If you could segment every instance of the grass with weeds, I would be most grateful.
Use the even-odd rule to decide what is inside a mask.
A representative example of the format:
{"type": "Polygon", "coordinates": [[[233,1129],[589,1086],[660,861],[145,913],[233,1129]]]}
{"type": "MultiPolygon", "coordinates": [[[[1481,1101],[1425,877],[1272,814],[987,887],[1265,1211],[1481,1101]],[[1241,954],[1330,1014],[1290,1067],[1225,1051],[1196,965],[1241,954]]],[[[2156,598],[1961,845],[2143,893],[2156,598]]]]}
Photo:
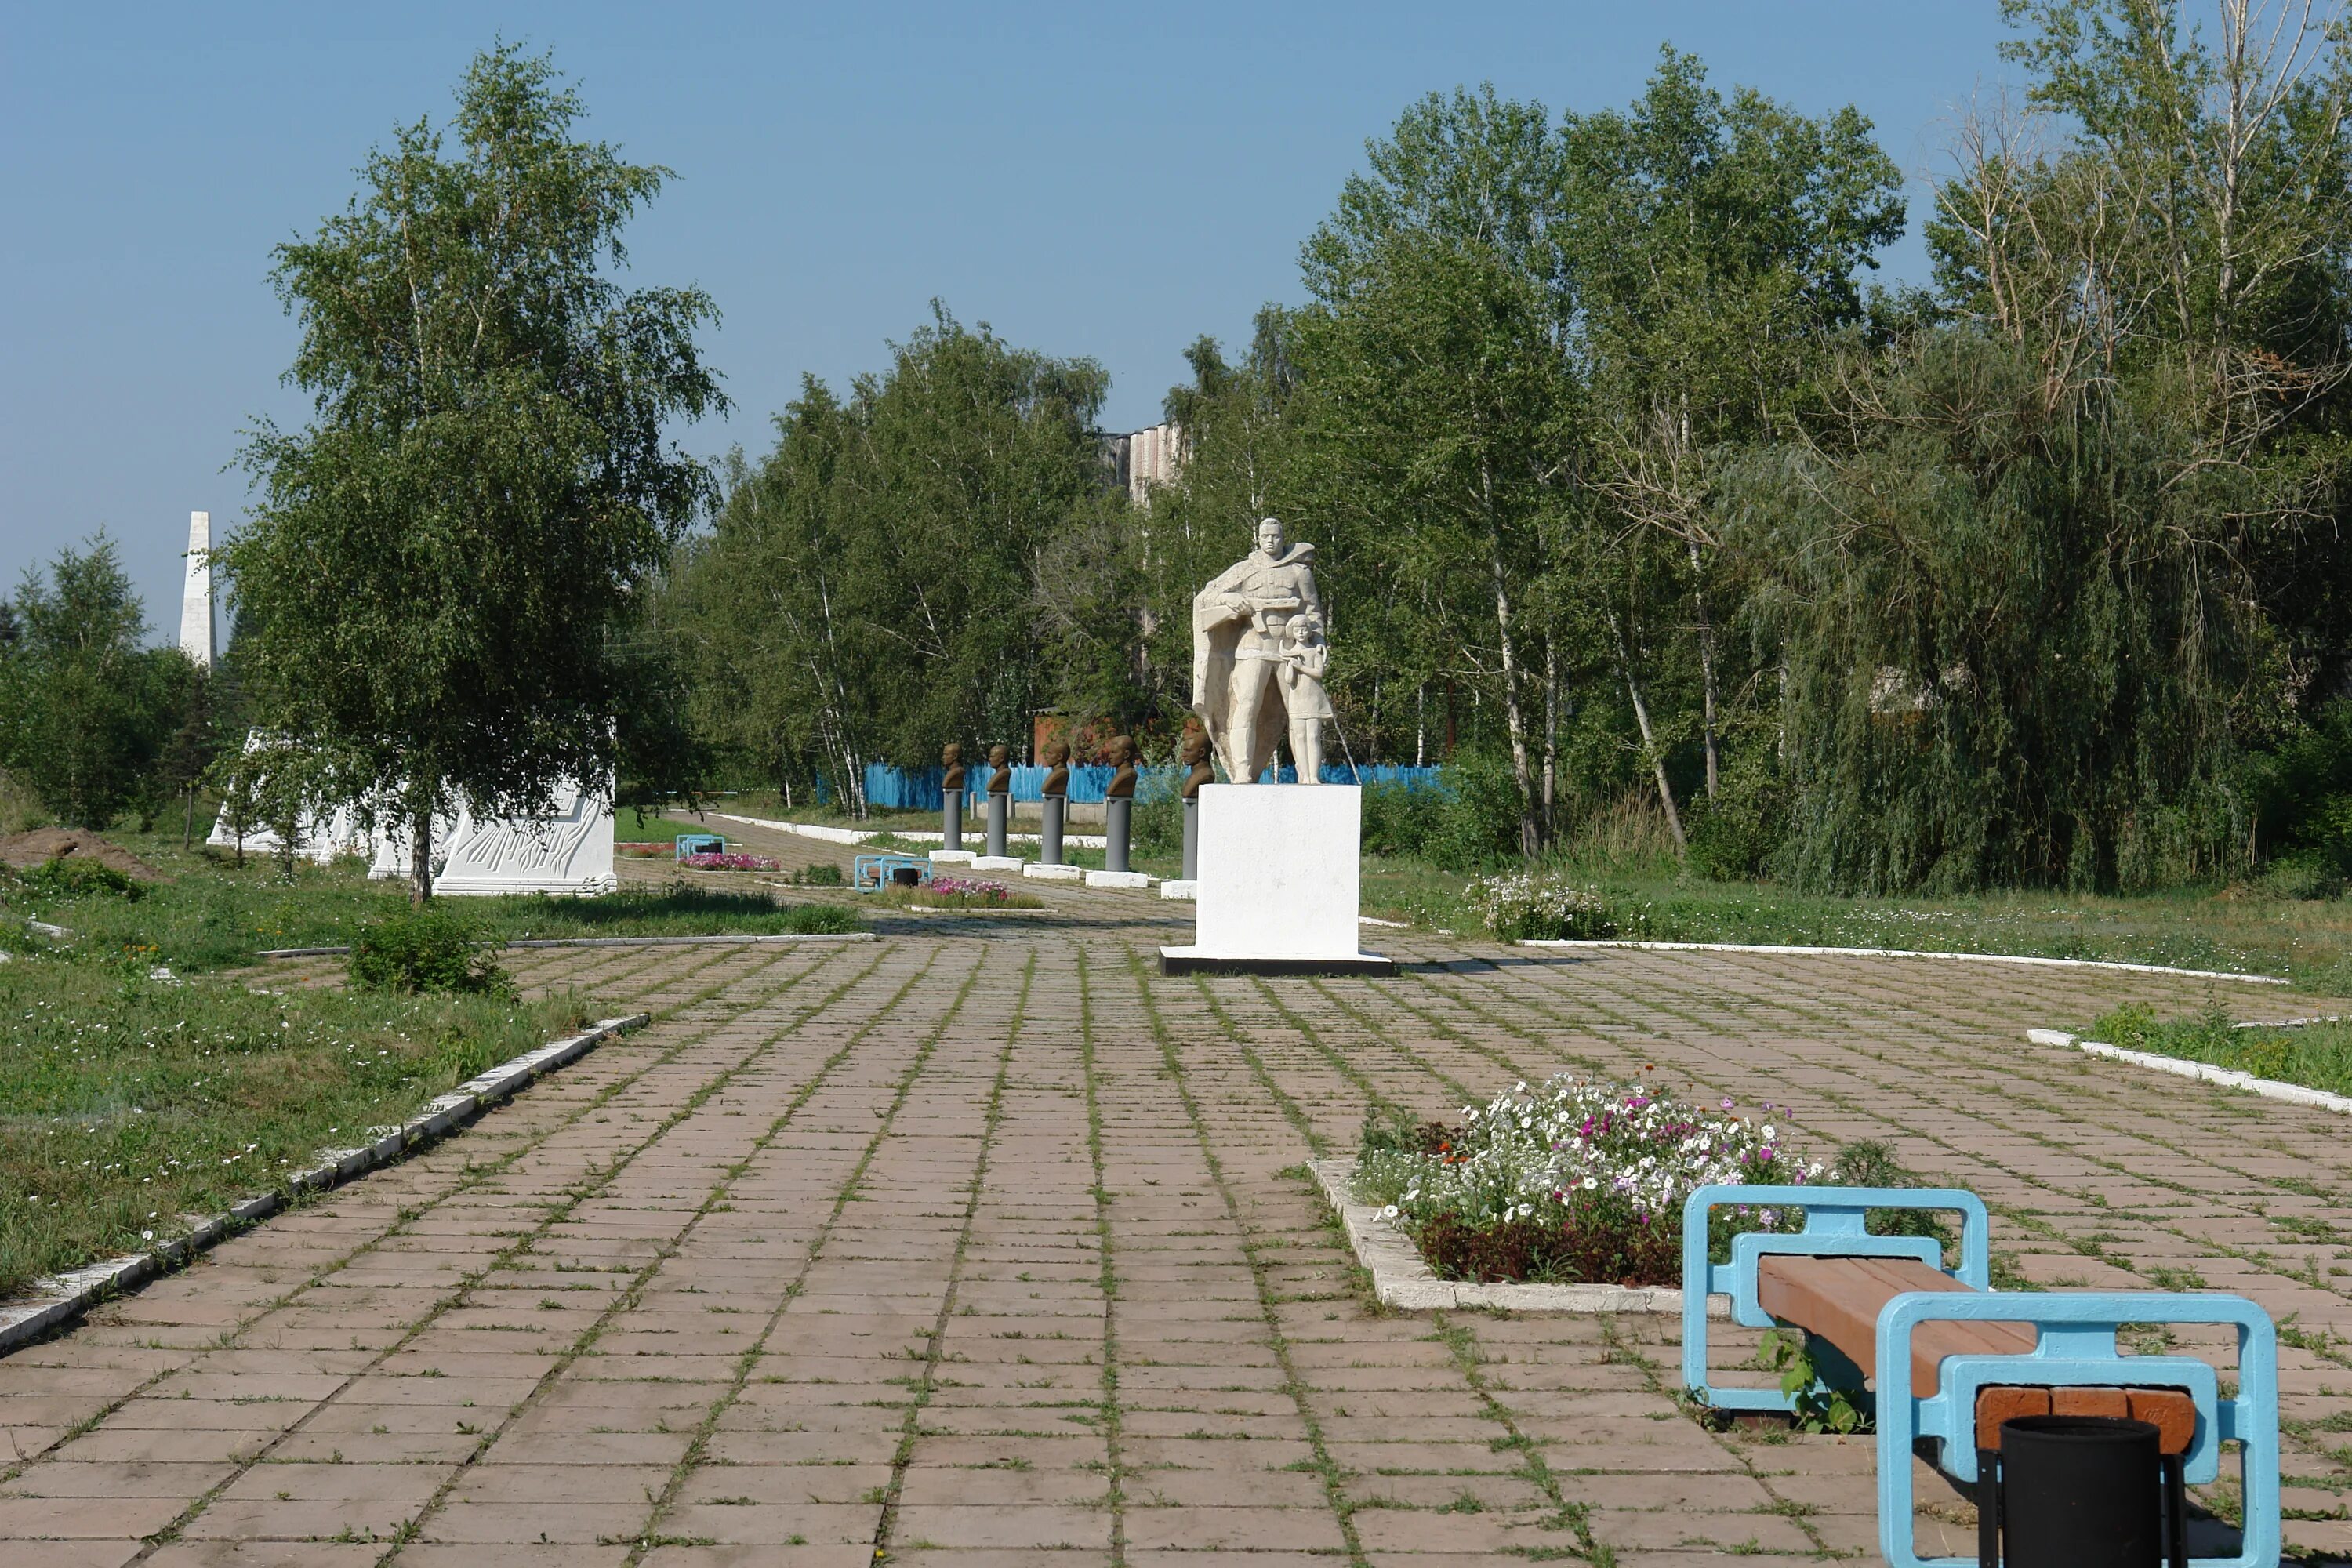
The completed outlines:
{"type": "MultiPolygon", "coordinates": [[[[2352,994],[2352,900],[2286,900],[2243,889],[2197,889],[2132,896],[2016,890],[1962,896],[1856,898],[1804,893],[1771,883],[1719,883],[1677,873],[1670,860],[1606,858],[1570,853],[1541,868],[1599,893],[1617,937],[1638,940],[1881,948],[2116,961],[2281,976],[2315,994],[2352,994]]],[[[1471,934],[1481,929],[1462,899],[1466,879],[1411,858],[1366,857],[1361,906],[1367,914],[1471,934]]]]}
{"type": "Polygon", "coordinates": [[[275,1188],[323,1148],[352,1146],[415,1113],[427,1100],[489,1067],[573,1029],[593,1012],[573,994],[530,1001],[476,995],[384,996],[321,990],[268,995],[227,979],[161,982],[139,956],[70,951],[0,964],[0,1297],[19,1290],[36,1277],[153,1244],[247,1196],[275,1188]]]}
{"type": "Polygon", "coordinates": [[[2128,1005],[2095,1019],[2084,1032],[2085,1037],[2130,1049],[2200,1061],[2260,1077],[2339,1094],[2352,1094],[2352,1022],[2318,1023],[2284,1027],[2237,1027],[2218,1007],[2191,1017],[2162,1019],[2143,1005],[2128,1005]]]}
{"type": "MultiPolygon", "coordinates": [[[[68,928],[74,949],[140,955],[184,974],[250,964],[257,950],[349,944],[361,926],[407,910],[404,884],[366,879],[363,867],[349,860],[324,868],[300,861],[289,878],[271,861],[252,858],[239,869],[222,856],[181,852],[173,842],[117,834],[121,842],[172,879],[149,885],[138,900],[67,892],[14,877],[0,882],[0,930],[22,934],[26,917],[68,928]]],[[[536,894],[455,899],[445,902],[493,939],[744,933],[772,934],[838,932],[863,929],[854,912],[839,905],[782,903],[757,889],[633,883],[612,894],[591,898],[536,894]]]]}

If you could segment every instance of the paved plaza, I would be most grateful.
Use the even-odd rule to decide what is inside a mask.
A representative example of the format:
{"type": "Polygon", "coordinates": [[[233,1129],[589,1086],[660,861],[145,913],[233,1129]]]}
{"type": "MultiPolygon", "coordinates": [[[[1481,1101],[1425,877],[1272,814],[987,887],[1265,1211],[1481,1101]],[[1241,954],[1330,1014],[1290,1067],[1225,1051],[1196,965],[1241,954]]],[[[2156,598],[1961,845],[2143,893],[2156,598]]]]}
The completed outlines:
{"type": "MultiPolygon", "coordinates": [[[[517,977],[656,1016],[455,1138],[238,1238],[50,1341],[0,1360],[0,1563],[13,1568],[357,1564],[860,1568],[877,1560],[962,1568],[1298,1568],[1369,1564],[1877,1558],[1870,1442],[1703,1428],[1677,1405],[1673,1321],[1376,1312],[1300,1164],[1349,1148],[1369,1104],[1433,1115],[1558,1069],[1655,1076],[1675,1089],[1763,1104],[1812,1152],[1880,1137],[1915,1171],[1983,1194],[2012,1268],[2046,1285],[2204,1284],[2248,1292],[2292,1327],[2284,1354],[2290,1542],[2352,1557],[2352,1130],[2337,1118],[2027,1044],[2028,1026],[2077,1025],[2125,1000],[2276,1017],[2315,1009],[2280,990],[2086,969],[1616,950],[1561,953],[1382,931],[1395,979],[1160,979],[1152,952],[1186,929],[1181,905],[1056,890],[1041,915],[898,918],[877,942],[532,952],[517,977]]],[[[1925,1482],[1921,1543],[1973,1552],[1973,1511],[1949,1485],[1925,1482]]]]}

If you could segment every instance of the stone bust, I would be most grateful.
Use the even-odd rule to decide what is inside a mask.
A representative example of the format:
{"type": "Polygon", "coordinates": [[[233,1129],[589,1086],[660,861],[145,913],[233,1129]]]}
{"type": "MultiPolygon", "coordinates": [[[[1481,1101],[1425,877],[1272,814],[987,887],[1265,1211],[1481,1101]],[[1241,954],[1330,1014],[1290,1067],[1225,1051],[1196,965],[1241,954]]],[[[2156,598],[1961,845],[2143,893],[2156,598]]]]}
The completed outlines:
{"type": "Polygon", "coordinates": [[[1136,769],[1137,749],[1132,738],[1123,735],[1111,737],[1104,748],[1105,759],[1114,764],[1117,770],[1106,791],[1107,799],[1131,799],[1135,794],[1138,779],[1136,769]]]}
{"type": "Polygon", "coordinates": [[[941,761],[944,771],[942,784],[943,793],[950,794],[961,791],[965,788],[965,770],[961,759],[961,746],[950,742],[942,747],[941,761]]]}
{"type": "Polygon", "coordinates": [[[1213,766],[1211,761],[1212,748],[1207,733],[1198,728],[1187,728],[1181,746],[1180,759],[1190,770],[1181,786],[1181,797],[1189,800],[1194,798],[1202,785],[1214,783],[1213,766]]]}
{"type": "Polygon", "coordinates": [[[1043,784],[1041,794],[1049,796],[1066,796],[1068,791],[1070,747],[1066,742],[1057,739],[1048,743],[1044,752],[1044,760],[1049,770],[1043,784]]]}
{"type": "Polygon", "coordinates": [[[1012,787],[1011,771],[1008,748],[1001,743],[990,749],[988,763],[993,771],[988,784],[988,794],[1009,794],[1012,787]]]}

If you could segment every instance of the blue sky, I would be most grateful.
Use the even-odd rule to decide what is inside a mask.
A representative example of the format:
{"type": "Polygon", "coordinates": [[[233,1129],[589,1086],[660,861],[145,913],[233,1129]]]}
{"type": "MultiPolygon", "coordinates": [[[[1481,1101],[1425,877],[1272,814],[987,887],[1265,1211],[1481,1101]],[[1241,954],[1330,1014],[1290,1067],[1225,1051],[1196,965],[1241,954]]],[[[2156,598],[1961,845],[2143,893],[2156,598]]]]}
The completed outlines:
{"type": "Polygon", "coordinates": [[[396,6],[50,6],[7,0],[0,34],[0,586],[102,525],[120,542],[159,633],[175,627],[187,511],[210,509],[216,532],[242,517],[247,486],[229,466],[250,419],[299,423],[306,404],[278,383],[295,338],[267,282],[270,248],[344,205],[363,156],[400,121],[446,114],[467,58],[499,33],[552,51],[586,97],[590,132],[678,176],[628,235],[637,279],[705,287],[725,316],[707,344],[738,410],[681,433],[694,451],[761,450],[804,372],[842,384],[925,320],[933,297],[1026,347],[1097,358],[1113,375],[1107,426],[1149,425],[1197,334],[1240,339],[1261,302],[1298,299],[1297,247],[1400,109],[1424,91],[1491,80],[1502,93],[1582,110],[1624,103],[1638,92],[1663,40],[1702,56],[1718,86],[1750,85],[1811,113],[1854,102],[1912,179],[1913,227],[1888,258],[1887,278],[1923,278],[1916,220],[1957,112],[2007,80],[1995,0],[1656,0],[1647,3],[1123,6],[405,4],[396,6]]]}

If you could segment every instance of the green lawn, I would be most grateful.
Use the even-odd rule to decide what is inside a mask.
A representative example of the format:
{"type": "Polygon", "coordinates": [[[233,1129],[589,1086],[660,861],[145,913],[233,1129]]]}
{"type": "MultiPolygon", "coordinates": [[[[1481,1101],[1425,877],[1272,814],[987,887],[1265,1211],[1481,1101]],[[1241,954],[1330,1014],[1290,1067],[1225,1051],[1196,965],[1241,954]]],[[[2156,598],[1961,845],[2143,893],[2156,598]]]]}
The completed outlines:
{"type": "MultiPolygon", "coordinates": [[[[319,1149],[366,1142],[369,1128],[399,1123],[455,1084],[603,1013],[591,996],[538,998],[368,995],[333,988],[262,994],[237,973],[259,948],[345,944],[361,922],[407,907],[401,885],[368,882],[359,866],[299,866],[290,879],[259,858],[239,869],[158,836],[116,835],[115,838],[171,878],[131,899],[106,890],[70,893],[0,875],[0,1296],[39,1275],[136,1247],[186,1229],[184,1215],[207,1216],[309,1164],[319,1149]],[[66,929],[63,940],[37,932],[34,920],[66,929]]],[[[861,923],[848,909],[818,903],[779,905],[762,892],[634,886],[602,899],[499,898],[446,900],[500,937],[855,931],[861,923]]]]}
{"type": "Polygon", "coordinates": [[[268,1189],[322,1148],[366,1142],[369,1128],[405,1121],[429,1099],[489,1066],[558,1037],[596,1012],[592,1000],[573,994],[537,1000],[363,995],[331,989],[263,995],[232,976],[200,973],[175,982],[150,976],[166,951],[152,943],[91,938],[91,927],[115,924],[120,895],[43,900],[43,915],[77,933],[60,944],[7,922],[8,962],[0,966],[0,1296],[19,1289],[32,1277],[128,1250],[185,1230],[184,1215],[208,1216],[239,1199],[268,1189]]]}
{"type": "MultiPolygon", "coordinates": [[[[10,910],[72,928],[79,941],[101,948],[152,951],[152,959],[185,974],[250,963],[257,950],[346,944],[357,925],[406,906],[404,883],[369,880],[355,861],[323,868],[299,861],[289,879],[270,860],[249,858],[244,869],[201,853],[182,853],[173,839],[118,833],[114,837],[173,879],[152,886],[140,900],[86,900],[69,912],[20,888],[5,900],[10,910]]],[[[835,931],[860,929],[849,910],[822,903],[778,904],[762,890],[625,884],[620,892],[593,899],[534,895],[452,899],[445,902],[500,938],[835,931]]]]}
{"type": "MultiPolygon", "coordinates": [[[[1906,900],[1834,897],[1802,893],[1768,884],[1722,884],[1678,878],[1663,868],[1624,869],[1600,867],[1569,879],[1600,892],[1621,937],[1645,940],[1888,948],[2122,961],[2289,977],[2302,990],[2352,996],[2352,901],[2278,900],[2238,889],[2116,897],[2030,891],[1906,900]]],[[[1367,914],[1465,931],[1476,929],[1460,897],[1465,879],[1409,858],[1366,858],[1362,907],[1367,914]]]]}
{"type": "Polygon", "coordinates": [[[2235,1027],[2227,1015],[2217,1010],[2189,1018],[2159,1019],[2147,1007],[2130,1006],[2103,1016],[2082,1029],[2083,1037],[2135,1050],[2200,1061],[2268,1079],[2352,1096],[2352,1023],[2332,1022],[2285,1027],[2235,1027]]]}

